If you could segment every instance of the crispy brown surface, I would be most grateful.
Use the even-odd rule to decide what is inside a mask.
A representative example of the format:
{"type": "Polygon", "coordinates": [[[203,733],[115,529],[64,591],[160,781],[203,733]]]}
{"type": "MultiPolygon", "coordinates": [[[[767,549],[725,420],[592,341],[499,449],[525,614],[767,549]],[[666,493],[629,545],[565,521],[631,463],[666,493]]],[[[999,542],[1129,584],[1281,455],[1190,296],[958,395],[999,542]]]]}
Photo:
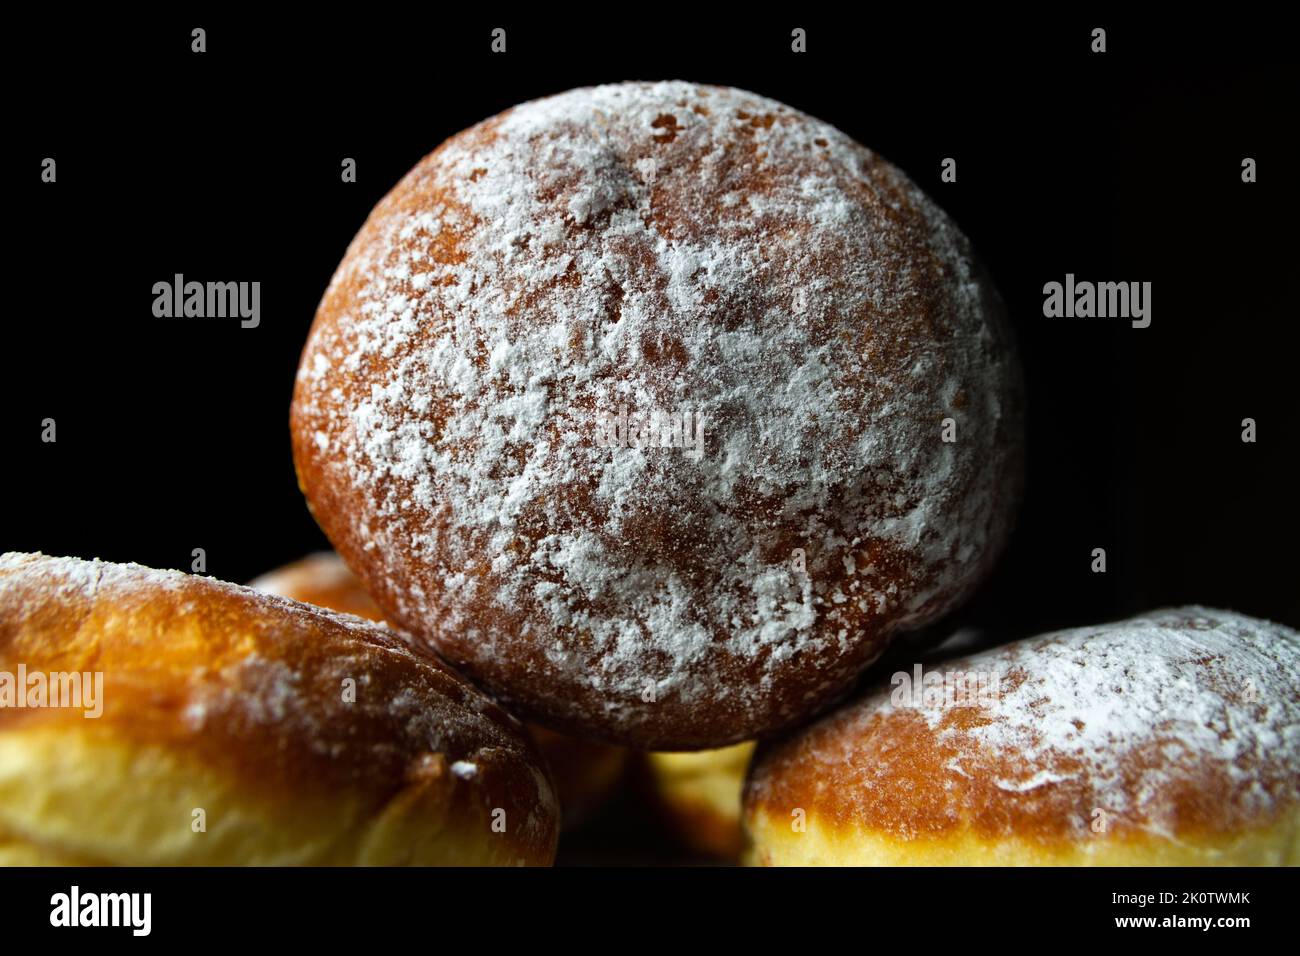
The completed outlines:
{"type": "Polygon", "coordinates": [[[294,793],[339,789],[368,798],[377,810],[412,780],[430,781],[444,790],[453,818],[471,806],[506,807],[525,823],[511,831],[519,856],[545,863],[553,856],[558,822],[549,783],[535,747],[512,718],[428,654],[412,650],[386,628],[207,578],[124,565],[8,554],[0,562],[0,670],[103,672],[105,710],[97,721],[70,709],[0,709],[0,734],[59,725],[183,753],[240,779],[248,791],[272,799],[291,799],[294,793]],[[451,770],[457,760],[473,763],[477,771],[466,781],[451,770]],[[343,701],[344,679],[356,681],[356,702],[343,701]]]}
{"type": "Polygon", "coordinates": [[[787,833],[792,811],[799,808],[851,844],[853,832],[867,832],[903,842],[974,838],[985,841],[1014,838],[1044,845],[1091,839],[1099,807],[1107,814],[1105,833],[1118,840],[1148,839],[1182,841],[1267,827],[1295,812],[1300,775],[1295,728],[1300,708],[1300,635],[1283,627],[1234,615],[1194,608],[1028,640],[943,665],[943,672],[993,671],[1004,675],[1003,696],[997,705],[951,706],[936,714],[890,704],[891,689],[877,689],[799,733],[761,747],[746,787],[746,817],[783,821],[775,832],[787,833]]]}

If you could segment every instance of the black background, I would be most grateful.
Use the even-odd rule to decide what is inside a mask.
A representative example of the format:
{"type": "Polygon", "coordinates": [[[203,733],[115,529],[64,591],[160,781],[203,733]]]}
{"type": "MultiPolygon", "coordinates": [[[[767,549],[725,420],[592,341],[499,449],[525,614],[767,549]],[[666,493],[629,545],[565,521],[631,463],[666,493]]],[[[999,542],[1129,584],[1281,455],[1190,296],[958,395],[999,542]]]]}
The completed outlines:
{"type": "Polygon", "coordinates": [[[286,428],[295,365],[321,293],[367,211],[416,161],[449,135],[519,101],[594,82],[671,77],[734,85],[771,96],[832,122],[908,171],[967,231],[1007,300],[1025,360],[1029,400],[1028,488],[1016,535],[995,576],[961,616],[1000,640],[1186,601],[1226,607],[1298,625],[1295,355],[1297,337],[1294,139],[1298,72],[1278,55],[1286,35],[1269,23],[1138,23],[1116,15],[959,19],[927,11],[913,19],[679,15],[635,8],[530,19],[504,15],[362,23],[354,16],[303,23],[193,15],[137,21],[49,18],[13,32],[10,52],[18,56],[8,177],[17,202],[3,381],[4,516],[0,547],[190,569],[192,548],[205,548],[210,575],[238,582],[325,545],[296,488],[286,428]],[[1153,325],[1139,331],[1122,320],[1052,320],[1042,317],[1042,286],[1073,271],[1079,279],[1152,282],[1153,325]],[[261,327],[243,330],[237,320],[157,320],[151,313],[153,282],[188,279],[262,282],[261,327]],[[790,53],[790,28],[807,28],[809,53],[790,53]],[[1108,53],[1090,53],[1090,29],[1108,27],[1108,53]],[[508,53],[489,52],[492,27],[508,28],[508,53]],[[208,53],[190,53],[192,26],[207,28],[208,53]],[[941,159],[958,159],[958,183],[939,181],[941,159]],[[341,158],[356,158],[359,182],[340,182],[341,158]],[[39,182],[43,157],[57,159],[58,183],[39,182]],[[1258,183],[1240,181],[1244,156],[1258,160],[1258,183]],[[1258,443],[1239,440],[1244,417],[1257,419],[1258,443]],[[57,420],[57,444],[41,443],[41,420],[57,420]],[[1090,571],[1095,547],[1107,549],[1107,573],[1090,571]]]}
{"type": "Polygon", "coordinates": [[[0,913],[5,915],[5,942],[73,943],[148,947],[128,929],[52,929],[48,921],[51,897],[77,883],[83,892],[152,892],[152,932],[145,940],[191,947],[197,935],[211,948],[233,943],[242,953],[254,942],[290,940],[298,952],[373,952],[416,945],[437,951],[511,952],[516,939],[525,952],[548,946],[582,952],[613,952],[660,947],[665,951],[808,952],[851,938],[866,948],[887,938],[934,949],[985,943],[1048,952],[1122,936],[1151,950],[1157,941],[1182,953],[1260,947],[1260,939],[1289,939],[1295,923],[1289,870],[1091,869],[887,870],[848,878],[836,870],[585,869],[403,870],[346,869],[238,870],[141,868],[130,870],[0,870],[0,913]],[[1115,917],[1248,918],[1250,927],[1168,930],[1115,927],[1115,917]],[[1152,905],[1116,904],[1114,894],[1138,895],[1158,892],[1243,894],[1249,901],[1152,905]]]}
{"type": "Polygon", "coordinates": [[[906,941],[910,950],[969,948],[972,943],[1049,953],[1121,936],[1153,950],[1157,941],[1181,954],[1262,948],[1259,940],[1290,939],[1294,912],[1290,875],[1285,869],[1219,870],[1196,868],[986,870],[979,872],[898,869],[851,875],[823,869],[584,869],[402,870],[346,869],[240,870],[136,868],[128,871],[91,868],[74,871],[0,870],[0,915],[6,915],[5,942],[38,941],[42,952],[52,942],[132,946],[149,945],[124,928],[50,928],[50,897],[77,883],[82,893],[152,892],[152,942],[191,946],[198,934],[209,948],[232,945],[242,952],[255,942],[291,940],[295,952],[377,952],[390,940],[443,952],[498,952],[519,940],[525,952],[544,946],[585,953],[636,950],[751,952],[818,952],[820,947],[852,940],[867,948],[885,939],[906,941]],[[1249,918],[1249,928],[1165,929],[1116,928],[1120,917],[1249,918]],[[1113,895],[1204,892],[1246,895],[1249,902],[1193,902],[1169,906],[1116,904],[1113,895]]]}

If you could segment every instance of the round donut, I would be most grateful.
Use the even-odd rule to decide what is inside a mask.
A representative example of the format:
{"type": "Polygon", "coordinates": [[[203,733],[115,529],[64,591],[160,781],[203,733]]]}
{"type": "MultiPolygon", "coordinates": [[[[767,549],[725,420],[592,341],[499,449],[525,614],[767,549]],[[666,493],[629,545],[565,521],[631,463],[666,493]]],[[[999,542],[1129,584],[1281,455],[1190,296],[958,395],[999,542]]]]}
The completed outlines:
{"type": "MultiPolygon", "coordinates": [[[[614,792],[622,780],[629,756],[627,750],[552,732],[534,724],[525,727],[540,748],[551,771],[560,802],[565,829],[576,827],[590,817],[614,792]]],[[[267,573],[249,583],[252,588],[299,601],[381,622],[383,614],[339,556],[331,551],[313,554],[267,573]]]]}
{"type": "Polygon", "coordinates": [[[268,572],[249,582],[248,586],[256,590],[378,622],[383,622],[383,612],[364,589],[356,577],[337,554],[326,551],[312,554],[268,572]]]}
{"type": "Polygon", "coordinates": [[[407,647],[386,627],[210,579],[130,565],[13,553],[0,557],[0,864],[103,865],[483,865],[550,864],[558,839],[559,809],[541,757],[516,721],[426,652],[407,647]]]}
{"type": "Polygon", "coordinates": [[[393,623],[430,641],[442,656],[521,715],[557,729],[657,751],[714,748],[784,728],[831,704],[896,633],[922,627],[962,602],[991,567],[1008,534],[1021,485],[1022,421],[1019,363],[1001,304],[958,229],[903,173],[834,128],[775,101],[734,89],[665,81],[584,88],[518,106],[454,136],[419,163],[373,210],[325,291],[301,359],[292,406],[293,452],[301,486],[322,529],[393,623]]]}
{"type": "Polygon", "coordinates": [[[702,855],[730,862],[739,860],[744,844],[740,818],[742,789],[755,744],[751,741],[722,748],[692,752],[662,752],[647,754],[646,760],[657,804],[670,827],[690,849],[702,855]]]}
{"type": "Polygon", "coordinates": [[[1300,632],[1226,611],[1188,607],[1158,611],[1114,624],[1061,631],[945,663],[916,683],[913,674],[896,674],[890,683],[786,740],[760,748],[746,788],[744,810],[748,862],[767,865],[1294,865],[1300,862],[1300,632]]]}

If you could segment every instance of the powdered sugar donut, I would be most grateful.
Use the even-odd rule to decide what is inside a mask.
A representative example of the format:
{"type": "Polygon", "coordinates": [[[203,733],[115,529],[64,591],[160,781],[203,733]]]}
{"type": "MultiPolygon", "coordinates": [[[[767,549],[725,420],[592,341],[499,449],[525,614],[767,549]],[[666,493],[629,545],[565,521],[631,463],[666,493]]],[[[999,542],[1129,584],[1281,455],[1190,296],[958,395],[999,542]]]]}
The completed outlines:
{"type": "Polygon", "coordinates": [[[1019,488],[1021,429],[1018,365],[1001,307],[957,229],[901,172],[830,126],[771,100],[733,89],[666,81],[585,88],[516,107],[455,136],[419,163],[372,212],[326,291],[301,360],[292,412],[294,453],[302,487],[321,527],[387,614],[526,716],[557,728],[647,748],[685,749],[723,745],[782,728],[832,702],[897,632],[926,625],[961,601],[988,570],[1007,537],[1019,488]]]}
{"type": "Polygon", "coordinates": [[[198,575],[106,562],[7,552],[0,556],[0,865],[75,865],[549,865],[556,856],[560,811],[544,759],[518,722],[426,650],[408,645],[385,626],[198,575]]]}
{"type": "Polygon", "coordinates": [[[747,787],[744,818],[750,841],[749,861],[763,864],[896,865],[1270,865],[1300,863],[1300,632],[1226,611],[1189,607],[1156,612],[1114,624],[1062,631],[946,663],[918,686],[897,680],[782,742],[759,749],[747,787]]]}

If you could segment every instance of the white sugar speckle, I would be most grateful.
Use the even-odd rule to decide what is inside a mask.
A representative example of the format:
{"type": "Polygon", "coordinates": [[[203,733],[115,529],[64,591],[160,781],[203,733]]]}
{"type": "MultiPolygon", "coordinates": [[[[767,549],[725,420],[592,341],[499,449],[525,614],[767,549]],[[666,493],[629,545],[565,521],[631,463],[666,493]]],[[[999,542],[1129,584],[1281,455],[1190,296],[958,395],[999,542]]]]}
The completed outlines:
{"type": "MultiPolygon", "coordinates": [[[[647,680],[663,681],[681,702],[722,703],[739,714],[780,708],[771,695],[781,670],[802,651],[829,659],[895,628],[920,626],[946,610],[983,571],[1007,532],[1016,482],[1009,458],[1019,436],[1015,350],[996,302],[955,226],[902,174],[832,127],[751,93],[682,82],[585,88],[520,106],[445,143],[376,209],[325,296],[338,318],[315,326],[295,399],[297,426],[325,433],[330,475],[365,503],[335,545],[355,540],[380,563],[396,619],[424,628],[445,653],[488,683],[513,664],[512,641],[554,642],[547,677],[593,688],[590,696],[549,694],[556,707],[622,709],[638,705],[647,680]],[[697,414],[706,426],[705,454],[697,461],[671,450],[596,447],[594,413],[621,409],[697,414]],[[958,420],[960,446],[937,440],[945,415],[958,420]],[[433,190],[441,204],[435,212],[408,201],[413,190],[433,190]],[[514,636],[475,625],[486,614],[511,620],[514,636]],[[786,560],[794,547],[807,549],[807,573],[791,570],[786,560]],[[386,361],[382,380],[361,372],[386,361]]],[[[823,679],[841,687],[851,675],[831,668],[823,679]]]]}

